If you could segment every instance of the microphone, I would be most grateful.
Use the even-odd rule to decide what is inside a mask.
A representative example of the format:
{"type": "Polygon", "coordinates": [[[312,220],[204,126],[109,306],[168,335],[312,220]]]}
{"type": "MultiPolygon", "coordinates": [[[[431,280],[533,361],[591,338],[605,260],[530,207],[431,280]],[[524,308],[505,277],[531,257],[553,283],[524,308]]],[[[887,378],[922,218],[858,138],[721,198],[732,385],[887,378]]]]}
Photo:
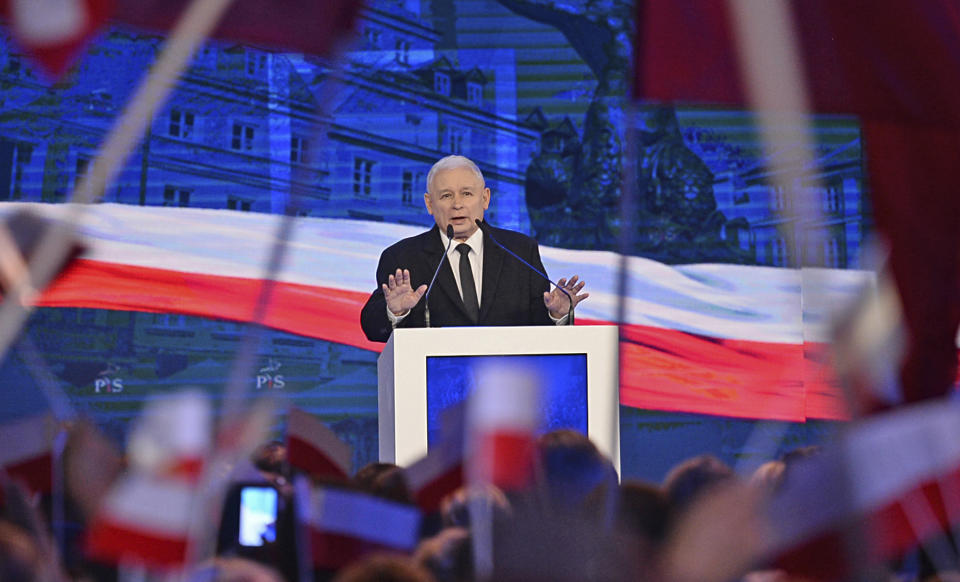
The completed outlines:
{"type": "Polygon", "coordinates": [[[430,320],[429,297],[440,270],[445,261],[454,238],[454,230],[452,225],[448,223],[446,230],[446,235],[448,239],[447,245],[430,282],[427,290],[424,296],[425,306],[425,327],[430,328],[430,320]]]}
{"type": "Polygon", "coordinates": [[[567,325],[574,325],[574,305],[570,293],[553,281],[545,274],[515,253],[507,248],[494,237],[487,224],[478,219],[474,219],[477,225],[494,243],[506,252],[553,285],[566,295],[570,303],[568,314],[568,320],[567,325]]]}

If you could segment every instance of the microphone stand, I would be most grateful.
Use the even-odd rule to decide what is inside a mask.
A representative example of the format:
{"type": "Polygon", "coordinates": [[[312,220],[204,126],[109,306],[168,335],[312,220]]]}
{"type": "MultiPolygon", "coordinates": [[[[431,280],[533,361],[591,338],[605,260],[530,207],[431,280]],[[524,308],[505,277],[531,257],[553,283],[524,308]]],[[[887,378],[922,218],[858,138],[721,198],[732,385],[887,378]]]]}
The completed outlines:
{"type": "Polygon", "coordinates": [[[429,296],[440,270],[446,258],[453,241],[454,231],[452,224],[447,224],[446,233],[448,240],[446,247],[439,263],[428,286],[428,288],[424,296],[425,306],[425,328],[431,328],[430,321],[429,296]]]}
{"type": "Polygon", "coordinates": [[[487,224],[478,219],[474,219],[477,226],[499,247],[550,283],[567,296],[569,303],[568,318],[567,325],[574,325],[574,305],[572,297],[568,291],[553,281],[545,274],[518,255],[504,246],[494,237],[487,224]]]}

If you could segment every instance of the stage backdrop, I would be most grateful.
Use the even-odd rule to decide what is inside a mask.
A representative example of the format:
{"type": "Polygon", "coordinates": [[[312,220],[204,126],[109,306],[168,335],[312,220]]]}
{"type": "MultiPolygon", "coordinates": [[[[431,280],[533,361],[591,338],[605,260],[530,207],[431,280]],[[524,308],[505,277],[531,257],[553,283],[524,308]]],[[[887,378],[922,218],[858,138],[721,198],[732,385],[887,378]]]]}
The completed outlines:
{"type": "MultiPolygon", "coordinates": [[[[815,179],[797,185],[824,219],[799,229],[794,199],[772,186],[751,114],[729,109],[647,107],[628,115],[625,97],[632,39],[632,10],[628,2],[596,2],[584,13],[560,2],[370,1],[348,54],[333,62],[249,44],[220,41],[206,43],[117,179],[81,220],[89,251],[46,293],[25,331],[79,411],[90,415],[118,439],[144,402],[189,384],[219,397],[251,319],[284,211],[297,215],[248,380],[249,394],[268,392],[321,416],[354,447],[355,467],[376,456],[376,359],[380,347],[363,339],[358,311],[373,287],[376,262],[381,249],[432,224],[422,205],[426,172],[437,158],[456,152],[476,160],[493,192],[489,222],[537,236],[549,274],[586,278],[592,297],[579,309],[578,323],[617,321],[622,243],[628,252],[622,352],[621,411],[622,464],[625,475],[658,480],[675,461],[708,451],[732,462],[773,454],[826,437],[845,409],[822,352],[830,313],[809,306],[843,307],[871,276],[860,269],[861,247],[870,229],[869,205],[864,195],[860,130],[855,117],[813,117],[815,179]],[[621,177],[627,163],[634,164],[635,213],[623,218],[621,177]],[[816,288],[818,302],[804,301],[808,288],[816,288]]],[[[0,48],[0,213],[25,207],[55,217],[103,138],[165,40],[151,33],[113,25],[96,38],[65,78],[52,87],[11,39],[8,29],[0,48]]],[[[3,363],[1,421],[45,406],[18,346],[3,363]]]]}

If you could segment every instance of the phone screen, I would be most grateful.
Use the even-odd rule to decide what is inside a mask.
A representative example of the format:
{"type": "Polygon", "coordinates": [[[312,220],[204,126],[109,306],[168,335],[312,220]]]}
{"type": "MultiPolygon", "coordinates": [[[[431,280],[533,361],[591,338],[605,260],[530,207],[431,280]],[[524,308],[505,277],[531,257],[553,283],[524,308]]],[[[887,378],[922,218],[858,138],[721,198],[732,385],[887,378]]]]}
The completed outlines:
{"type": "Polygon", "coordinates": [[[271,487],[246,486],[242,488],[240,494],[239,529],[238,541],[241,546],[260,546],[276,540],[277,498],[277,490],[271,487]]]}

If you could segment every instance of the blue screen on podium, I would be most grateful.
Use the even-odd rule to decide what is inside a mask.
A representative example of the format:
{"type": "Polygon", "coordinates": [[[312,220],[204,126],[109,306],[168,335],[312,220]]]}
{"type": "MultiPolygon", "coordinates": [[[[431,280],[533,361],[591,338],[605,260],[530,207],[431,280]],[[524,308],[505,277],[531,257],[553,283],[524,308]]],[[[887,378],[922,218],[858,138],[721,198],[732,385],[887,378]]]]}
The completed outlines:
{"type": "Polygon", "coordinates": [[[587,434],[587,354],[543,354],[535,355],[455,356],[427,356],[427,412],[428,448],[436,442],[440,433],[440,415],[442,411],[463,401],[473,388],[477,369],[494,360],[501,364],[515,365],[534,370],[544,391],[542,418],[546,419],[542,432],[563,428],[571,428],[587,434]]]}

